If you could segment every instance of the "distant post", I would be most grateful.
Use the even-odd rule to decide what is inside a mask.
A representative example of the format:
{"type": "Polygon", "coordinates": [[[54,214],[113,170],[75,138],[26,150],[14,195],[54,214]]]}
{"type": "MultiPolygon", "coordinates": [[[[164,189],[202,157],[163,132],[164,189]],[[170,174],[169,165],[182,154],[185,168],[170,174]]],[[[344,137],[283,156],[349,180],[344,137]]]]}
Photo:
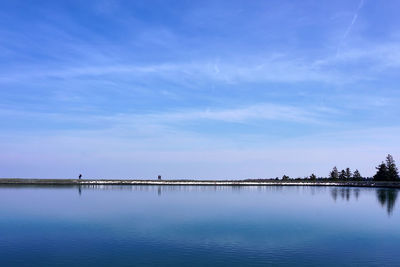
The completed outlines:
{"type": "Polygon", "coordinates": [[[82,174],[79,174],[79,179],[83,178],[82,177],[82,174]]]}
{"type": "Polygon", "coordinates": [[[161,175],[158,175],[158,180],[161,180],[161,175]]]}

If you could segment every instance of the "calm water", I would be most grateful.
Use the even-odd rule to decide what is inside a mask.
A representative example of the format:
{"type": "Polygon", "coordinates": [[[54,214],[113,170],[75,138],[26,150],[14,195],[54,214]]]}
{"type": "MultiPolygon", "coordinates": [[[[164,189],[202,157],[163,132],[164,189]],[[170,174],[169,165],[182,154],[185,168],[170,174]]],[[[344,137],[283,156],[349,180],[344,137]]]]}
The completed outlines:
{"type": "Polygon", "coordinates": [[[398,190],[365,188],[318,187],[257,187],[107,186],[89,187],[0,187],[0,266],[153,266],[244,266],[287,265],[364,265],[379,266],[400,265],[400,211],[396,204],[398,190]]]}

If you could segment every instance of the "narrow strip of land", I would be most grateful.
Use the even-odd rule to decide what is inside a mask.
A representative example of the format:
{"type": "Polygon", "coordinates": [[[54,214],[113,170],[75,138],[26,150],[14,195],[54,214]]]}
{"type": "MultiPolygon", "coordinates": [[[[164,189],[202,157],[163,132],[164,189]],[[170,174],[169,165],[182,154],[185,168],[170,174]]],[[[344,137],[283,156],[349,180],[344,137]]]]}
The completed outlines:
{"type": "Polygon", "coordinates": [[[400,188],[400,182],[394,181],[343,181],[321,180],[314,181],[300,180],[288,180],[288,181],[264,179],[252,180],[136,180],[124,180],[102,179],[34,179],[12,178],[0,178],[0,185],[55,185],[53,186],[62,185],[168,185],[215,186],[340,186],[363,187],[377,187],[400,188]]]}

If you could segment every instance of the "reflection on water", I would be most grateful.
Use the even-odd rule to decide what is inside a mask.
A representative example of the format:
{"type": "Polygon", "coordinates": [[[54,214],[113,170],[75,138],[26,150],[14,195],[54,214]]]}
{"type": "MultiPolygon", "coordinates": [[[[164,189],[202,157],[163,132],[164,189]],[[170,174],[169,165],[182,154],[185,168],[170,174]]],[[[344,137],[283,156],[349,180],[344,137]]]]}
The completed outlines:
{"type": "MultiPolygon", "coordinates": [[[[70,186],[73,187],[77,187],[83,190],[93,190],[116,191],[121,191],[150,192],[157,191],[157,195],[161,192],[207,192],[211,191],[218,192],[239,192],[243,191],[248,192],[254,191],[265,192],[278,192],[284,190],[285,186],[225,186],[217,185],[215,186],[191,185],[128,185],[82,185],[78,186],[70,186]]],[[[291,189],[296,188],[296,190],[303,190],[300,188],[306,188],[312,194],[316,194],[314,193],[324,191],[327,189],[324,187],[320,187],[292,186],[291,189]]],[[[50,187],[57,188],[57,186],[47,186],[50,187]]],[[[24,186],[16,186],[19,187],[26,187],[24,186]]]]}
{"type": "Polygon", "coordinates": [[[171,186],[86,185],[82,186],[0,186],[0,266],[22,266],[28,263],[33,266],[69,266],[79,264],[83,266],[216,266],[320,266],[325,265],[346,266],[400,266],[400,256],[396,248],[400,241],[400,218],[399,207],[395,206],[398,190],[370,188],[290,186],[171,186]]]}
{"type": "Polygon", "coordinates": [[[397,198],[398,190],[396,189],[377,189],[377,192],[376,190],[378,200],[382,206],[383,207],[387,206],[386,207],[387,212],[390,216],[392,214],[395,204],[397,198]]]}
{"type": "MultiPolygon", "coordinates": [[[[398,189],[388,188],[375,188],[377,199],[383,208],[386,208],[387,213],[389,216],[392,215],[395,205],[397,199],[398,189]]],[[[355,199],[358,200],[360,193],[360,188],[335,187],[331,189],[331,193],[332,199],[336,202],[339,196],[343,200],[349,201],[353,195],[355,199]]]]}
{"type": "MultiPolygon", "coordinates": [[[[196,192],[208,191],[239,192],[243,191],[250,192],[248,191],[266,192],[278,192],[284,190],[285,186],[193,186],[171,185],[158,186],[138,185],[131,186],[123,185],[86,185],[82,186],[78,186],[78,194],[81,195],[83,190],[89,190],[134,191],[146,192],[153,191],[156,186],[157,196],[162,196],[163,193],[176,192],[196,192]]],[[[377,199],[381,206],[386,209],[388,215],[392,215],[397,198],[398,189],[384,188],[374,188],[370,190],[375,190],[377,199]]],[[[361,188],[339,187],[331,187],[330,192],[332,198],[335,202],[339,199],[349,201],[352,199],[358,200],[361,192],[361,188]]],[[[295,190],[303,190],[304,188],[312,195],[326,191],[327,187],[301,186],[297,186],[295,190]]]]}
{"type": "Polygon", "coordinates": [[[161,197],[165,194],[173,192],[226,192],[239,193],[243,191],[246,192],[252,192],[252,191],[269,193],[276,192],[290,191],[294,190],[298,192],[300,191],[312,195],[324,193],[328,190],[335,203],[338,200],[343,200],[348,202],[352,200],[358,200],[363,191],[365,192],[376,191],[376,200],[380,203],[381,207],[386,209],[388,215],[392,215],[394,210],[399,189],[387,188],[368,188],[346,187],[303,186],[222,186],[195,186],[173,185],[154,186],[142,185],[90,185],[68,186],[62,186],[42,185],[38,186],[34,185],[0,185],[0,189],[3,188],[48,188],[55,189],[76,188],[79,196],[85,193],[84,191],[95,191],[99,190],[104,191],[122,191],[145,192],[156,192],[157,196],[161,197]]]}
{"type": "Polygon", "coordinates": [[[343,201],[344,200],[349,201],[351,197],[351,195],[355,195],[354,196],[357,200],[359,196],[359,188],[357,191],[350,188],[339,188],[335,187],[331,189],[331,195],[335,202],[338,198],[339,195],[343,201]]]}

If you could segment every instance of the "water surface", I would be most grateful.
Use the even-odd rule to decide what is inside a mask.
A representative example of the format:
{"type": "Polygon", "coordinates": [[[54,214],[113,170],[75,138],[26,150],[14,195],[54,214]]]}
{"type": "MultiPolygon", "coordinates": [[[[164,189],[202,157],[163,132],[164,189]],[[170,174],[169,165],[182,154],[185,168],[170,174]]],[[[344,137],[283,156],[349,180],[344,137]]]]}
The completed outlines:
{"type": "Polygon", "coordinates": [[[98,186],[76,187],[38,187],[2,186],[0,190],[0,266],[168,266],[207,266],[324,265],[365,265],[369,266],[400,265],[400,213],[396,203],[398,189],[286,186],[244,186],[240,187],[208,186],[98,186]]]}

